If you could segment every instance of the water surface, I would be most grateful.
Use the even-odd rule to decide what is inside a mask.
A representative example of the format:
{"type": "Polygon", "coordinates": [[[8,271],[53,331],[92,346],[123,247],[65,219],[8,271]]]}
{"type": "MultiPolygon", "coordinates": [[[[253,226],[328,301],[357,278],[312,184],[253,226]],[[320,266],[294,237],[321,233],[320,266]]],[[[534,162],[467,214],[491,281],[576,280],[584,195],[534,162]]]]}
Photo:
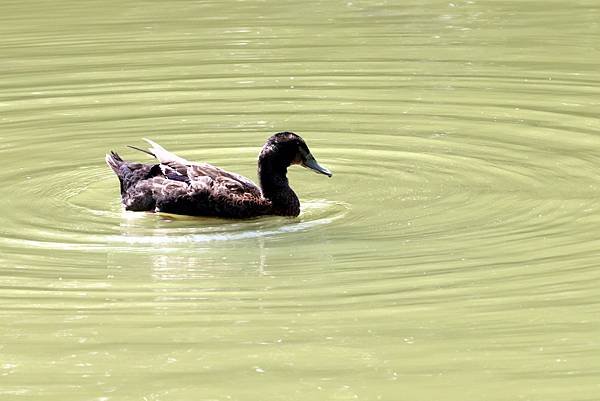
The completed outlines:
{"type": "Polygon", "coordinates": [[[10,400],[474,400],[593,401],[600,392],[599,252],[600,136],[600,8],[595,1],[417,1],[399,2],[375,1],[79,2],[3,1],[0,31],[0,148],[3,215],[0,234],[0,398],[10,400]],[[319,162],[335,172],[332,180],[294,167],[288,176],[304,207],[298,219],[270,217],[243,222],[123,212],[118,202],[118,182],[102,158],[112,148],[128,159],[146,160],[125,146],[149,137],[189,159],[207,161],[255,179],[257,154],[268,135],[290,129],[304,136],[319,162]]]}

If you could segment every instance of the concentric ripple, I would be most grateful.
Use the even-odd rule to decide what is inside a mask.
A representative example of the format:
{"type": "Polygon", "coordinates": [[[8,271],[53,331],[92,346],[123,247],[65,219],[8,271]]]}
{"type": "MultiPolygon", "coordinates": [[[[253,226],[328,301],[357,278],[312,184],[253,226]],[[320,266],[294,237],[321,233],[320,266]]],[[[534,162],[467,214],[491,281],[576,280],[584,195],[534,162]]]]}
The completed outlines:
{"type": "Polygon", "coordinates": [[[0,398],[20,400],[282,400],[395,400],[399,394],[410,400],[563,401],[597,399],[600,354],[597,343],[600,306],[597,295],[600,212],[600,77],[598,49],[599,10],[594,1],[550,2],[404,1],[323,1],[150,2],[74,1],[38,2],[3,2],[0,41],[3,86],[0,98],[1,221],[0,228],[0,398]],[[146,156],[127,148],[148,137],[190,160],[205,161],[255,180],[257,155],[267,136],[286,129],[303,135],[316,158],[334,173],[331,179],[292,166],[289,181],[303,204],[299,218],[267,217],[243,221],[125,212],[120,205],[117,180],[104,162],[105,153],[114,149],[126,159],[143,161],[146,156]]]}
{"type": "Polygon", "coordinates": [[[181,243],[200,243],[216,241],[231,241],[278,235],[289,235],[293,233],[311,230],[343,218],[347,213],[349,207],[345,202],[322,199],[302,199],[301,215],[294,219],[275,217],[266,217],[242,221],[211,218],[200,218],[162,214],[127,212],[122,209],[118,192],[118,181],[105,166],[55,166],[50,163],[43,169],[27,171],[26,180],[13,187],[15,203],[18,199],[29,199],[27,203],[19,204],[20,212],[9,222],[8,227],[14,227],[14,231],[5,230],[4,245],[15,247],[35,246],[50,249],[64,249],[98,251],[130,250],[129,246],[141,245],[160,246],[164,247],[181,243]]]}

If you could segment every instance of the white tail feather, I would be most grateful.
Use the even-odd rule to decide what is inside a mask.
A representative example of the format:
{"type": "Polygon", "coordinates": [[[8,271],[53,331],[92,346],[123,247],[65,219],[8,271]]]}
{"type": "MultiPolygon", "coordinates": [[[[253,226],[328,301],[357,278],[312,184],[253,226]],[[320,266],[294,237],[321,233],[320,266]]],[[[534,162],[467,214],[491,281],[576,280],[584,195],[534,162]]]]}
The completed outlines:
{"type": "Polygon", "coordinates": [[[146,138],[142,139],[152,146],[149,149],[161,163],[165,163],[174,162],[185,165],[190,164],[190,162],[185,159],[178,156],[168,151],[158,144],[151,140],[146,138]]]}

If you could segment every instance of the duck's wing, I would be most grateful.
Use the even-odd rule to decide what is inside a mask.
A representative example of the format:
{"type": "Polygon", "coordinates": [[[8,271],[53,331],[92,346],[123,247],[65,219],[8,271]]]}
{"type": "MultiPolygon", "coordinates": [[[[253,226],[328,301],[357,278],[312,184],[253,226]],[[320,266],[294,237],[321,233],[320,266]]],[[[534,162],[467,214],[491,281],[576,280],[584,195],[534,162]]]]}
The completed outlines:
{"type": "Polygon", "coordinates": [[[211,179],[216,190],[220,192],[228,192],[240,196],[247,194],[254,197],[261,198],[262,193],[259,187],[253,182],[247,178],[238,174],[232,173],[207,163],[195,163],[187,166],[187,177],[192,181],[203,180],[207,177],[211,179]]]}
{"type": "Polygon", "coordinates": [[[158,144],[151,140],[143,138],[150,146],[149,153],[155,156],[160,162],[163,167],[163,171],[168,178],[182,180],[186,177],[191,181],[209,177],[218,185],[231,192],[237,194],[249,193],[254,196],[261,197],[262,193],[259,187],[253,182],[247,178],[236,173],[232,173],[207,163],[200,163],[192,162],[178,156],[173,153],[168,151],[158,144]]]}

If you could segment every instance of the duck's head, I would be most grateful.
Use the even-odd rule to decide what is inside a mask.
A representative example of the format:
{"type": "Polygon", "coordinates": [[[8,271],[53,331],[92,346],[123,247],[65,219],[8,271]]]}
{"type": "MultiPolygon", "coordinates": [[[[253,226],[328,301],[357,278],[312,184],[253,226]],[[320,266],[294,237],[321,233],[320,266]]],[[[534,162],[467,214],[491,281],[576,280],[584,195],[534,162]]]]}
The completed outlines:
{"type": "Polygon", "coordinates": [[[318,164],[305,142],[300,136],[292,132],[280,132],[270,137],[264,145],[259,158],[265,160],[269,160],[285,168],[291,165],[297,164],[312,170],[318,173],[331,177],[332,173],[326,168],[318,164]]]}

